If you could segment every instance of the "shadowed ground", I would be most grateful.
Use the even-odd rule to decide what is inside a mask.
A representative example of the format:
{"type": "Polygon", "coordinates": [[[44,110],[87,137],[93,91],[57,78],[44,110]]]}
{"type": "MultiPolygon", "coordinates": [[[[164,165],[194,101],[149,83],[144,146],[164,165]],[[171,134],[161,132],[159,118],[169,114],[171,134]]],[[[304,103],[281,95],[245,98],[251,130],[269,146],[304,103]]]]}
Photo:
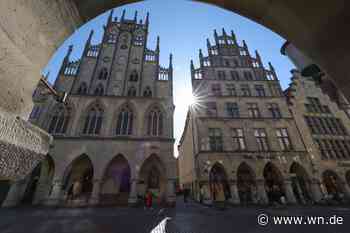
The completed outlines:
{"type": "MultiPolygon", "coordinates": [[[[31,208],[0,209],[0,233],[40,233],[44,232],[51,233],[88,233],[92,232],[105,233],[133,232],[137,233],[150,232],[166,217],[171,217],[166,226],[166,232],[171,233],[206,233],[221,232],[219,233],[246,232],[252,233],[259,232],[275,232],[292,233],[316,232],[345,233],[349,232],[350,222],[350,208],[346,207],[308,207],[272,208],[264,208],[249,207],[245,208],[241,207],[231,208],[223,211],[212,208],[205,207],[193,202],[185,204],[179,199],[176,209],[163,209],[145,210],[141,208],[97,208],[63,209],[31,208]],[[270,216],[274,215],[299,216],[331,216],[335,215],[343,217],[343,225],[338,225],[325,224],[323,225],[275,225],[259,226],[257,223],[257,216],[261,213],[265,213],[270,216]]],[[[161,233],[158,228],[157,233],[161,233]]]]}

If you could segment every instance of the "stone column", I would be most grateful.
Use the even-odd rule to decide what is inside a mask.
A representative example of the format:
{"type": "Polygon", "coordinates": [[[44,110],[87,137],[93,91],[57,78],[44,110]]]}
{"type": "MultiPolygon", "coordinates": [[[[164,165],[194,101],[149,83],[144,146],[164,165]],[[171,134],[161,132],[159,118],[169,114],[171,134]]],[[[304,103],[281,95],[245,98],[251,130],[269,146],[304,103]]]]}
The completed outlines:
{"type": "Polygon", "coordinates": [[[231,197],[230,202],[233,204],[238,205],[240,204],[240,200],[237,187],[237,182],[236,180],[232,180],[230,185],[231,197]]]}
{"type": "Polygon", "coordinates": [[[296,204],[297,202],[295,197],[294,194],[292,186],[292,182],[290,178],[288,178],[284,180],[285,193],[287,201],[290,204],[296,204]]]}
{"type": "Polygon", "coordinates": [[[175,179],[168,179],[167,186],[167,204],[170,206],[175,206],[176,201],[175,188],[175,179]]]}
{"type": "Polygon", "coordinates": [[[137,179],[131,179],[131,187],[128,200],[128,204],[132,206],[133,206],[137,204],[137,179]]]}
{"type": "Polygon", "coordinates": [[[91,195],[89,199],[89,205],[95,206],[93,205],[98,205],[99,201],[100,190],[101,184],[101,180],[95,179],[97,180],[93,180],[93,189],[91,195]]]}
{"type": "Polygon", "coordinates": [[[16,182],[12,184],[7,194],[6,198],[2,204],[2,207],[12,207],[17,206],[20,202],[23,196],[27,182],[26,179],[21,180],[17,181],[16,182]]]}
{"type": "Polygon", "coordinates": [[[256,180],[258,196],[259,200],[258,199],[258,204],[268,204],[269,201],[266,193],[265,187],[265,183],[264,179],[258,179],[256,180]]]}
{"type": "Polygon", "coordinates": [[[212,199],[210,191],[209,183],[210,182],[206,181],[202,183],[202,185],[204,192],[203,203],[206,204],[211,205],[212,203],[212,199]]]}
{"type": "Polygon", "coordinates": [[[318,202],[323,198],[323,193],[322,193],[320,185],[321,185],[320,181],[319,180],[314,178],[314,179],[311,180],[311,190],[313,198],[313,201],[318,202]]]}
{"type": "Polygon", "coordinates": [[[45,204],[51,206],[56,206],[60,204],[63,198],[63,194],[62,185],[63,185],[61,180],[54,180],[52,183],[52,188],[51,193],[48,198],[45,204]]]}
{"type": "Polygon", "coordinates": [[[350,200],[350,189],[347,183],[348,182],[346,182],[342,180],[339,182],[341,183],[341,187],[343,187],[344,195],[345,195],[344,198],[346,200],[350,200]]]}

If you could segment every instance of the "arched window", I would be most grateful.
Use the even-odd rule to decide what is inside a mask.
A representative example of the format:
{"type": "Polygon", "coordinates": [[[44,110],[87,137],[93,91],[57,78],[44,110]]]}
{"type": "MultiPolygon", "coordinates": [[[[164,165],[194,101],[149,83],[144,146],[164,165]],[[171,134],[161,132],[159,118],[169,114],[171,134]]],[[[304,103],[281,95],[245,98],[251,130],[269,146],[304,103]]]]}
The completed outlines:
{"type": "Polygon", "coordinates": [[[99,134],[101,129],[103,118],[103,110],[101,106],[97,104],[95,106],[91,107],[87,114],[85,118],[85,122],[83,130],[83,134],[99,134]]]}
{"type": "Polygon", "coordinates": [[[129,106],[124,106],[126,107],[123,107],[118,115],[116,133],[118,135],[130,135],[132,134],[133,124],[133,112],[130,108],[129,106]]]}
{"type": "Polygon", "coordinates": [[[86,94],[87,92],[87,87],[85,82],[83,82],[78,89],[77,93],[78,91],[78,94],[86,94]]]}
{"type": "Polygon", "coordinates": [[[127,94],[129,96],[136,96],[136,91],[135,87],[130,87],[127,94]]]}
{"type": "Polygon", "coordinates": [[[152,96],[152,92],[150,88],[151,87],[146,87],[146,89],[144,91],[143,96],[146,97],[151,97],[152,96]]]}
{"type": "Polygon", "coordinates": [[[161,136],[163,133],[163,115],[161,111],[158,107],[154,107],[148,114],[147,125],[148,126],[147,130],[147,134],[151,136],[161,136]]]}
{"type": "Polygon", "coordinates": [[[136,70],[132,71],[132,73],[130,75],[129,81],[136,82],[138,81],[138,74],[136,70]]]}
{"type": "Polygon", "coordinates": [[[48,132],[54,134],[65,134],[67,129],[68,124],[70,119],[71,113],[71,108],[60,105],[54,112],[52,115],[49,127],[48,132]]]}
{"type": "Polygon", "coordinates": [[[100,96],[104,94],[104,89],[102,85],[103,84],[99,84],[96,88],[94,92],[94,95],[99,95],[100,96]]]}
{"type": "Polygon", "coordinates": [[[100,80],[106,80],[108,75],[108,73],[107,68],[103,67],[100,71],[98,78],[100,80]]]}

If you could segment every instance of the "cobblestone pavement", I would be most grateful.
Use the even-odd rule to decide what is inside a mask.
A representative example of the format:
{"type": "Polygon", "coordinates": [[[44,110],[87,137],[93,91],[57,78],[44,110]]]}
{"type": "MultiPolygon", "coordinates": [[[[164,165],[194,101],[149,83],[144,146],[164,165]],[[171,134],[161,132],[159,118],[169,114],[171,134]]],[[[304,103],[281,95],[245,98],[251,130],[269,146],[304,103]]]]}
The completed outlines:
{"type": "Polygon", "coordinates": [[[326,233],[346,233],[350,232],[350,207],[300,207],[278,208],[236,207],[223,210],[207,207],[192,202],[184,204],[181,200],[178,200],[177,207],[172,209],[161,209],[145,210],[141,208],[120,208],[115,207],[103,208],[83,208],[69,209],[61,208],[57,209],[24,207],[22,208],[4,209],[0,209],[0,233],[41,233],[45,232],[50,233],[88,233],[92,232],[105,233],[151,233],[162,233],[159,223],[167,217],[172,218],[167,221],[166,230],[167,233],[220,233],[247,232],[251,233],[260,232],[304,233],[309,232],[326,233]],[[343,224],[337,225],[329,224],[311,225],[307,224],[295,225],[273,225],[270,217],[270,223],[266,226],[259,226],[257,222],[257,215],[264,213],[270,216],[335,216],[343,218],[343,224]]]}

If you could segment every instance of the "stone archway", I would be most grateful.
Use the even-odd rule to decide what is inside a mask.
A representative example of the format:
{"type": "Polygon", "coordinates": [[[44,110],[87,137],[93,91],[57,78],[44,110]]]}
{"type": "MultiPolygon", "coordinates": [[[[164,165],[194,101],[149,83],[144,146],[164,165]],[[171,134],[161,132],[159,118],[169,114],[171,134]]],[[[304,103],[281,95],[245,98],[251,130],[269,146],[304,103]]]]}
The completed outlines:
{"type": "Polygon", "coordinates": [[[265,165],[264,169],[263,174],[265,181],[265,188],[268,199],[270,203],[279,202],[280,202],[280,198],[285,195],[284,182],[282,174],[278,168],[271,162],[269,162],[265,165]]]}
{"type": "Polygon", "coordinates": [[[119,154],[111,160],[107,167],[103,178],[101,183],[100,196],[99,201],[100,199],[100,204],[108,204],[127,205],[131,186],[130,188],[131,170],[129,164],[125,157],[123,155],[119,154]]]}
{"type": "Polygon", "coordinates": [[[338,202],[341,202],[344,196],[344,190],[341,183],[340,177],[334,171],[330,170],[327,170],[322,173],[322,178],[323,184],[328,195],[328,198],[338,202]]]}
{"type": "Polygon", "coordinates": [[[34,200],[35,193],[37,188],[39,179],[40,179],[40,175],[41,171],[42,163],[39,163],[35,168],[30,175],[29,179],[27,183],[25,191],[21,201],[21,204],[32,204],[34,200]]]}
{"type": "Polygon", "coordinates": [[[241,205],[242,204],[246,204],[255,203],[257,199],[257,194],[256,177],[254,172],[250,166],[246,163],[244,162],[239,165],[239,166],[237,170],[237,187],[241,205]]]}
{"type": "Polygon", "coordinates": [[[312,202],[312,198],[310,194],[311,192],[311,181],[306,171],[303,166],[302,167],[299,163],[293,162],[292,166],[291,164],[290,170],[292,185],[293,192],[296,199],[299,204],[304,204],[312,202]]]}
{"type": "Polygon", "coordinates": [[[62,189],[64,190],[65,195],[64,200],[65,198],[67,204],[77,204],[88,203],[93,187],[93,177],[94,171],[92,163],[90,159],[87,155],[83,154],[74,160],[71,164],[66,170],[62,189]]]}
{"type": "Polygon", "coordinates": [[[166,193],[167,175],[166,170],[164,165],[160,159],[156,154],[152,154],[144,161],[141,167],[139,174],[138,190],[138,194],[144,196],[145,192],[148,190],[152,192],[156,196],[155,203],[165,203],[166,199],[166,193]]]}
{"type": "Polygon", "coordinates": [[[226,172],[222,164],[218,163],[216,163],[211,167],[209,175],[209,186],[211,195],[211,199],[214,201],[222,201],[227,200],[232,197],[231,196],[230,188],[226,172]]]}

